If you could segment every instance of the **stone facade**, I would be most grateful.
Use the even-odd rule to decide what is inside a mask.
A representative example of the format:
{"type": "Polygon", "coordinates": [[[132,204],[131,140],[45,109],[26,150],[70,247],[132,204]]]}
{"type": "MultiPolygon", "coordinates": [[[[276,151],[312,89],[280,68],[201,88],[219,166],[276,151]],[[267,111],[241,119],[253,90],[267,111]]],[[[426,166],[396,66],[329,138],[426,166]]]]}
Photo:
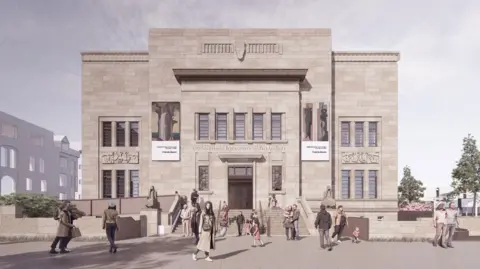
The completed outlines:
{"type": "MultiPolygon", "coordinates": [[[[151,29],[148,52],[91,52],[82,54],[83,198],[98,198],[102,196],[102,170],[138,170],[140,175],[140,195],[146,196],[150,187],[154,185],[160,194],[169,194],[177,191],[182,194],[189,194],[193,188],[199,188],[199,165],[208,167],[208,190],[200,192],[202,198],[216,203],[228,199],[228,168],[232,166],[245,166],[253,168],[253,207],[259,207],[258,200],[265,208],[269,194],[276,194],[280,206],[293,203],[297,197],[302,196],[313,203],[321,199],[327,186],[332,186],[338,202],[349,208],[396,208],[397,185],[398,88],[397,71],[398,53],[382,52],[333,52],[330,29],[151,29]],[[180,161],[152,161],[151,102],[180,102],[180,161]],[[306,107],[311,107],[314,116],[310,135],[315,141],[320,131],[317,111],[324,107],[328,110],[327,127],[328,132],[329,161],[301,161],[301,143],[306,131],[303,121],[306,107]],[[139,146],[132,147],[101,147],[103,121],[139,122],[139,146]],[[355,189],[354,170],[365,170],[363,193],[368,197],[368,170],[378,170],[376,198],[366,199],[341,199],[341,170],[351,169],[350,188],[351,198],[355,189]],[[355,137],[354,122],[365,122],[364,138],[368,146],[368,121],[378,122],[377,144],[373,147],[341,147],[340,127],[342,120],[351,122],[351,142],[355,137]],[[216,138],[216,113],[227,113],[227,139],[220,141],[216,138]],[[235,140],[234,113],[245,113],[245,140],[235,140]],[[255,113],[263,114],[263,139],[254,139],[252,118],[255,113]],[[207,113],[209,122],[208,139],[199,141],[199,113],[207,113]],[[272,140],[272,116],[275,112],[281,114],[281,138],[272,140]],[[272,166],[281,166],[281,188],[273,190],[272,181],[272,166]],[[114,162],[114,156],[128,156],[114,162]]],[[[113,179],[112,196],[116,194],[117,182],[113,179]]],[[[125,182],[127,197],[131,185],[125,182]]]]}

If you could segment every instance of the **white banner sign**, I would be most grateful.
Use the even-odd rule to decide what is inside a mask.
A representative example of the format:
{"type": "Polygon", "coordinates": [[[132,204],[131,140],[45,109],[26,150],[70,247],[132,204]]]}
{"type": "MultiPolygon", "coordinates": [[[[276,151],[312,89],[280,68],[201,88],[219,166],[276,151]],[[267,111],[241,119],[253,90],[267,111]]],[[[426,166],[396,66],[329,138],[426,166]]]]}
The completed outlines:
{"type": "Polygon", "coordinates": [[[329,142],[327,141],[303,141],[301,142],[302,146],[302,151],[301,153],[302,161],[329,161],[330,157],[329,142]]]}
{"type": "Polygon", "coordinates": [[[180,141],[152,141],[152,160],[155,161],[179,161],[180,159],[180,141]]]}

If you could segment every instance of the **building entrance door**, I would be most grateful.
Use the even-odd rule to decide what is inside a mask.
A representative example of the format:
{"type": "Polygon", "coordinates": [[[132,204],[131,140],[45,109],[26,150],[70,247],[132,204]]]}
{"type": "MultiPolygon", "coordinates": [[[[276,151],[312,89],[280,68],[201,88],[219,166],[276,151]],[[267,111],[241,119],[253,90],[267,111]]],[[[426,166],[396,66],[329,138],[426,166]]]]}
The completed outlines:
{"type": "Polygon", "coordinates": [[[229,167],[228,180],[228,204],[230,209],[253,209],[253,178],[252,167],[248,166],[247,167],[243,166],[242,167],[236,166],[234,167],[229,167]]]}

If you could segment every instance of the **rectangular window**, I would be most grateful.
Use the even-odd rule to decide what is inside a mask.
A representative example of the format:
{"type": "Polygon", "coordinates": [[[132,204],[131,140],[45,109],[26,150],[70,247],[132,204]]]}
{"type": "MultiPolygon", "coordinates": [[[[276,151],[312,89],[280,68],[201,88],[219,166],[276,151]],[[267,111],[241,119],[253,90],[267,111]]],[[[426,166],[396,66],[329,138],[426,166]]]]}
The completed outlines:
{"type": "Polygon", "coordinates": [[[341,122],[341,146],[344,147],[349,147],[350,145],[350,122],[341,122]]]}
{"type": "Polygon", "coordinates": [[[378,123],[376,122],[369,122],[368,129],[368,135],[369,147],[377,147],[377,135],[378,129],[377,131],[378,125],[378,123]]]}
{"type": "Polygon", "coordinates": [[[40,173],[44,173],[45,171],[45,162],[44,160],[40,158],[39,161],[39,171],[40,173]]]}
{"type": "Polygon", "coordinates": [[[112,198],[112,170],[102,170],[102,198],[112,198]]]}
{"type": "Polygon", "coordinates": [[[17,139],[17,128],[16,126],[4,123],[2,124],[0,124],[0,135],[2,135],[2,136],[14,139],[17,139]]]}
{"type": "Polygon", "coordinates": [[[116,197],[118,198],[125,197],[125,170],[116,170],[116,197]]]}
{"type": "Polygon", "coordinates": [[[63,174],[60,174],[59,179],[59,186],[61,187],[65,187],[67,183],[67,179],[68,179],[67,175],[63,174]]]}
{"type": "Polygon", "coordinates": [[[112,122],[102,122],[102,147],[111,147],[112,145],[112,122]]]}
{"type": "Polygon", "coordinates": [[[246,117],[244,113],[236,113],[235,116],[234,120],[235,130],[235,140],[245,140],[245,117],[246,117]]]}
{"type": "Polygon", "coordinates": [[[216,116],[216,140],[227,140],[228,136],[227,135],[228,131],[227,130],[227,114],[225,113],[217,113],[216,116]]]}
{"type": "Polygon", "coordinates": [[[44,140],[42,136],[32,136],[31,138],[32,142],[35,146],[42,147],[44,146],[44,140]]]}
{"type": "Polygon", "coordinates": [[[260,113],[254,113],[253,116],[253,127],[252,134],[253,140],[262,140],[264,139],[263,132],[264,118],[264,114],[260,113]]]}
{"type": "Polygon", "coordinates": [[[355,173],[355,198],[358,199],[363,199],[364,183],[364,171],[362,170],[356,170],[355,173]]]}
{"type": "Polygon", "coordinates": [[[66,158],[62,157],[60,159],[60,167],[66,169],[67,169],[68,161],[66,158]]]}
{"type": "Polygon", "coordinates": [[[272,113],[271,116],[271,140],[282,140],[282,114],[280,113],[272,113]]]}
{"type": "Polygon", "coordinates": [[[201,191],[208,191],[209,189],[209,167],[207,166],[199,166],[198,169],[198,190],[201,191]]]}
{"type": "Polygon", "coordinates": [[[132,147],[138,147],[139,145],[139,122],[130,122],[129,125],[130,130],[129,131],[129,146],[132,147]]]}
{"type": "Polygon", "coordinates": [[[8,164],[7,157],[8,159],[7,154],[7,149],[4,147],[0,147],[0,166],[3,167],[7,167],[7,162],[8,164]]]}
{"type": "Polygon", "coordinates": [[[198,114],[198,127],[199,125],[198,132],[198,140],[209,140],[209,114],[205,113],[200,113],[202,114],[198,114]]]}
{"type": "Polygon", "coordinates": [[[272,166],[272,191],[282,191],[283,173],[283,171],[282,166],[277,165],[273,165],[275,166],[272,166]]]}
{"type": "Polygon", "coordinates": [[[32,180],[30,178],[26,178],[26,190],[28,191],[32,191],[32,180]]]}
{"type": "Polygon", "coordinates": [[[29,171],[35,171],[35,159],[34,157],[30,157],[29,160],[29,171]]]}
{"type": "Polygon", "coordinates": [[[368,190],[369,198],[372,199],[376,199],[377,197],[377,193],[378,171],[376,170],[371,170],[369,171],[368,188],[369,188],[368,190]]]}
{"type": "Polygon", "coordinates": [[[47,190],[47,181],[45,180],[41,180],[41,192],[46,192],[47,190]]]}
{"type": "Polygon", "coordinates": [[[17,168],[16,167],[16,155],[17,151],[14,149],[9,149],[9,167],[13,169],[17,168]]]}
{"type": "Polygon", "coordinates": [[[364,145],[364,122],[355,122],[355,146],[358,147],[363,147],[364,145]]]}
{"type": "Polygon", "coordinates": [[[130,173],[130,195],[128,196],[133,197],[139,197],[139,171],[137,170],[131,170],[130,173]]]}
{"type": "Polygon", "coordinates": [[[116,122],[116,146],[119,147],[125,147],[126,131],[126,123],[124,122],[116,122]]]}
{"type": "Polygon", "coordinates": [[[350,197],[350,170],[342,170],[341,187],[341,195],[342,199],[349,199],[350,197]]]}

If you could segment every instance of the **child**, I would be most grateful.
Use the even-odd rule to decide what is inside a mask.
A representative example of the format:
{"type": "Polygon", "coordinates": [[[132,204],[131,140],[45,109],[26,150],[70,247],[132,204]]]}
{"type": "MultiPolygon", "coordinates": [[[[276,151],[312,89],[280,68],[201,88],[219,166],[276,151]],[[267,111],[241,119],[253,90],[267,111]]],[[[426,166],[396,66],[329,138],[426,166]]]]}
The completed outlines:
{"type": "Polygon", "coordinates": [[[253,221],[253,235],[254,239],[253,242],[253,246],[251,247],[256,247],[256,242],[258,241],[260,242],[260,246],[263,247],[264,245],[263,241],[261,240],[259,226],[257,221],[253,221]]]}
{"type": "Polygon", "coordinates": [[[250,231],[251,227],[250,220],[247,219],[245,223],[244,222],[243,230],[243,234],[250,235],[250,231]]]}
{"type": "Polygon", "coordinates": [[[353,236],[352,243],[359,243],[360,241],[358,237],[359,237],[359,229],[360,228],[356,227],[353,233],[353,236]]]}

